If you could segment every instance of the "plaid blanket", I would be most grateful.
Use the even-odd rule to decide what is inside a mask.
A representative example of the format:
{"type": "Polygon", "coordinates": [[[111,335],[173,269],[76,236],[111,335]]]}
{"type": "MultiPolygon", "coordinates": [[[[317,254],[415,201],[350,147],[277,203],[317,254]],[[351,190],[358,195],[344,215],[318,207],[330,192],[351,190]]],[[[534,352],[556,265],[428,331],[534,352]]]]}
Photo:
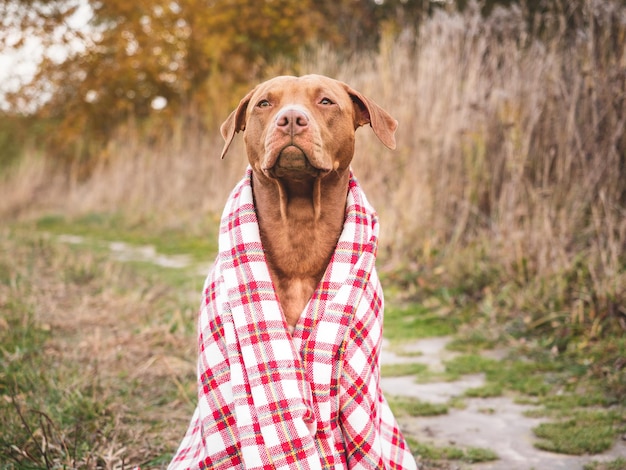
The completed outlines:
{"type": "Polygon", "coordinates": [[[198,404],[187,432],[169,468],[174,469],[416,469],[416,464],[379,387],[379,352],[381,343],[383,299],[374,264],[377,247],[378,224],[376,216],[353,176],[350,181],[344,227],[335,251],[320,284],[306,307],[294,331],[290,334],[272,285],[259,234],[251,187],[252,171],[248,168],[246,176],[234,189],[227,203],[221,220],[218,258],[205,283],[204,300],[199,317],[198,404]]]}

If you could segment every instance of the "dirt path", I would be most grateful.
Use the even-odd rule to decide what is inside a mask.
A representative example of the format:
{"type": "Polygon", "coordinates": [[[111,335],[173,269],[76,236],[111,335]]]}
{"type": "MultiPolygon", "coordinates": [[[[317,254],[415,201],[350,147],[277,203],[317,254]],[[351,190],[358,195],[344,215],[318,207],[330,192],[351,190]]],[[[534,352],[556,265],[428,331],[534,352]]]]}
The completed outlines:
{"type": "MultiPolygon", "coordinates": [[[[532,446],[536,439],[531,429],[543,421],[539,418],[530,418],[522,414],[533,406],[515,404],[512,399],[505,397],[490,398],[464,398],[466,407],[462,409],[450,408],[448,414],[431,417],[420,417],[401,420],[404,432],[422,442],[428,442],[439,446],[478,447],[490,449],[498,454],[499,460],[493,462],[477,464],[457,464],[453,469],[508,470],[582,470],[585,463],[593,461],[609,461],[619,457],[626,457],[626,442],[620,440],[607,453],[591,456],[570,456],[542,451],[532,446]]],[[[443,403],[454,397],[461,396],[466,389],[484,385],[484,377],[480,374],[465,376],[459,381],[417,384],[412,377],[387,377],[382,379],[383,391],[388,394],[414,397],[426,402],[443,403]]],[[[422,355],[407,357],[394,355],[386,346],[382,358],[383,364],[405,363],[412,361],[426,364],[434,371],[442,371],[444,360],[451,358],[454,354],[444,348],[450,339],[442,337],[419,340],[407,348],[422,355]]]]}

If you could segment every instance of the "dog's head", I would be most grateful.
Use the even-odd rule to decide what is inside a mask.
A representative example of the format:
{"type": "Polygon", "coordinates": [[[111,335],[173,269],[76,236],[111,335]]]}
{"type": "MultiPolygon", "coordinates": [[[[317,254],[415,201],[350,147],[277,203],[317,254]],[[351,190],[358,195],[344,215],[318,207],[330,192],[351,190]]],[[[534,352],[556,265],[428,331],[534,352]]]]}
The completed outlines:
{"type": "Polygon", "coordinates": [[[280,76],[260,84],[248,93],[221,126],[221,133],[225,140],[222,157],[224,157],[236,133],[243,130],[247,154],[254,171],[259,172],[270,178],[291,178],[316,177],[334,171],[341,171],[348,168],[354,152],[354,134],[358,127],[369,124],[383,144],[390,148],[395,148],[395,131],[398,123],[381,107],[343,82],[319,75],[307,75],[302,77],[280,76]]]}

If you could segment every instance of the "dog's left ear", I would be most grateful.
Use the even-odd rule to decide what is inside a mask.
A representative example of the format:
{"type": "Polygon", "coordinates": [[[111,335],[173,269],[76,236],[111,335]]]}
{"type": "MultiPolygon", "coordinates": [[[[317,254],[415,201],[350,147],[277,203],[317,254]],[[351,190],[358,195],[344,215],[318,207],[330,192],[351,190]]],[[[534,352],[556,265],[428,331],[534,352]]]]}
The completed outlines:
{"type": "Polygon", "coordinates": [[[221,153],[221,159],[223,159],[227,152],[231,144],[236,133],[245,130],[246,111],[251,98],[255,90],[253,89],[242,99],[237,107],[221,125],[220,130],[221,134],[225,141],[225,143],[221,153]]]}
{"type": "Polygon", "coordinates": [[[391,149],[396,149],[395,133],[398,123],[392,116],[379,106],[372,100],[346,85],[347,91],[355,105],[355,129],[369,123],[379,140],[387,147],[391,149]]]}

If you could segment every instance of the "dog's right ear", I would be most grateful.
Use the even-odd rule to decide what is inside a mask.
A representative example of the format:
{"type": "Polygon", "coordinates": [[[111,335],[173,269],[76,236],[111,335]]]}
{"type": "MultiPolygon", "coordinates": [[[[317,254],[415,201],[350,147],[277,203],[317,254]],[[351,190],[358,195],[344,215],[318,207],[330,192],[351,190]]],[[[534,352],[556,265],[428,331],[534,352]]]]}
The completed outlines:
{"type": "Polygon", "coordinates": [[[222,160],[227,152],[231,144],[236,133],[245,130],[246,115],[246,111],[251,98],[255,90],[254,88],[242,99],[237,107],[222,124],[220,128],[221,135],[224,137],[225,143],[221,155],[222,160]]]}

